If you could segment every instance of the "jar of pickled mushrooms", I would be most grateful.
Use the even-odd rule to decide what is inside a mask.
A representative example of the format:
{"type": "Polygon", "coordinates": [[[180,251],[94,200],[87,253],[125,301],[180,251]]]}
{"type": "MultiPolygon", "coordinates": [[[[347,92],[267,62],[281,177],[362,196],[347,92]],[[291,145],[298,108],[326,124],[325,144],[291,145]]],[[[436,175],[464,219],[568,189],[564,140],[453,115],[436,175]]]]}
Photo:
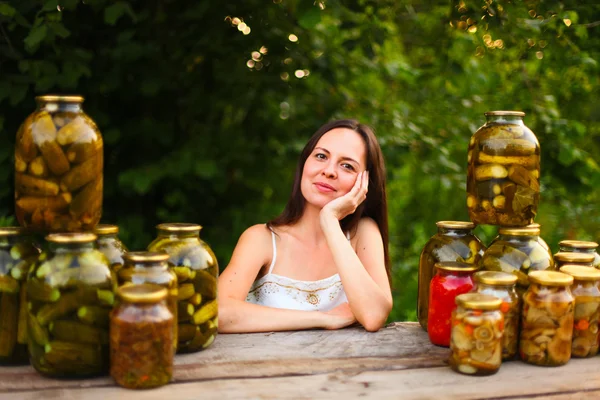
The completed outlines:
{"type": "Polygon", "coordinates": [[[504,227],[499,229],[499,234],[497,239],[495,239],[485,251],[481,261],[482,268],[486,270],[511,273],[517,276],[517,292],[521,295],[527,287],[529,283],[527,277],[531,271],[548,270],[554,270],[555,266],[552,256],[547,249],[546,250],[539,240],[540,229],[536,228],[525,227],[521,228],[508,228],[504,227]]]}
{"type": "Polygon", "coordinates": [[[571,288],[572,293],[575,298],[574,320],[574,324],[572,344],[572,357],[590,357],[595,356],[598,352],[598,347],[600,338],[598,328],[600,317],[600,291],[599,287],[600,277],[600,271],[594,268],[582,266],[566,264],[559,271],[573,276],[574,282],[571,288]]]}
{"type": "Polygon", "coordinates": [[[201,351],[210,346],[216,338],[218,322],[217,283],[219,269],[216,257],[211,249],[199,236],[202,227],[196,224],[186,223],[164,223],[157,226],[158,236],[148,247],[148,251],[163,251],[169,254],[169,260],[170,266],[177,276],[178,282],[178,310],[186,311],[178,314],[178,353],[201,351]],[[192,311],[191,317],[188,310],[192,311]]]}
{"type": "Polygon", "coordinates": [[[475,292],[494,296],[502,300],[500,310],[504,317],[504,334],[502,338],[502,360],[508,360],[513,359],[517,353],[518,345],[519,324],[521,308],[521,301],[515,289],[517,278],[514,274],[492,271],[480,271],[474,274],[475,284],[475,292]]]}
{"type": "Polygon", "coordinates": [[[571,359],[571,348],[573,333],[575,300],[569,287],[573,282],[573,277],[565,273],[554,271],[534,271],[529,274],[530,285],[523,297],[523,305],[519,347],[520,357],[526,363],[543,366],[558,366],[566,364],[571,359]]]}
{"type": "Polygon", "coordinates": [[[527,225],[532,223],[537,213],[540,191],[540,148],[538,140],[532,131],[523,124],[524,113],[517,111],[491,111],[485,113],[486,123],[476,131],[470,140],[468,151],[467,190],[467,205],[470,219],[476,224],[485,224],[514,227],[527,225]]]}
{"type": "Polygon", "coordinates": [[[587,253],[569,252],[559,252],[554,255],[555,266],[558,271],[562,266],[569,264],[574,265],[578,265],[590,268],[593,268],[593,263],[595,259],[594,254],[587,253]]]}
{"type": "Polygon", "coordinates": [[[176,320],[166,305],[167,289],[151,284],[134,284],[119,288],[117,292],[120,301],[110,315],[110,374],[120,386],[132,389],[143,389],[161,386],[166,384],[171,380],[173,371],[173,363],[175,350],[172,344],[175,340],[173,328],[176,324],[176,320]]]}
{"type": "Polygon", "coordinates": [[[48,250],[42,253],[29,273],[27,282],[28,314],[28,345],[31,364],[38,372],[51,377],[71,378],[100,375],[108,372],[109,341],[108,336],[109,313],[113,306],[116,283],[106,257],[95,246],[96,235],[89,233],[56,233],[46,236],[48,250]]]}
{"type": "Polygon", "coordinates": [[[0,227],[0,365],[12,365],[27,364],[29,360],[27,348],[27,306],[26,279],[30,268],[37,260],[40,250],[34,246],[31,236],[27,234],[26,230],[20,227],[0,227]]]}
{"type": "Polygon", "coordinates": [[[479,269],[475,265],[458,262],[440,262],[435,264],[436,272],[430,283],[430,289],[428,327],[427,331],[431,342],[436,345],[448,347],[450,343],[451,327],[451,319],[452,311],[456,308],[455,300],[458,295],[470,292],[474,287],[473,274],[479,269]]]}
{"type": "Polygon", "coordinates": [[[454,261],[477,265],[481,258],[485,247],[478,237],[476,237],[473,232],[475,226],[472,222],[454,221],[440,221],[436,223],[438,231],[435,235],[431,237],[422,250],[419,263],[418,292],[417,313],[419,322],[423,329],[427,330],[429,291],[430,282],[434,274],[434,267],[435,263],[444,261],[454,261]]]}
{"type": "Polygon", "coordinates": [[[502,300],[494,296],[477,293],[469,293],[456,296],[457,309],[452,313],[451,354],[449,362],[452,369],[463,374],[474,375],[490,375],[495,373],[499,370],[502,359],[502,339],[504,327],[504,318],[500,308],[502,304],[502,300]]]}
{"type": "Polygon", "coordinates": [[[99,250],[106,256],[109,261],[111,269],[116,273],[123,267],[123,256],[128,250],[118,237],[119,229],[118,225],[100,224],[95,227],[94,232],[97,236],[96,244],[97,244],[99,250]]]}
{"type": "Polygon", "coordinates": [[[37,107],[36,111],[29,115],[18,130],[15,148],[15,213],[20,225],[42,232],[58,232],[91,231],[100,220],[102,211],[103,175],[103,143],[101,135],[95,123],[82,109],[83,96],[68,96],[46,95],[36,97],[37,107]]]}
{"type": "Polygon", "coordinates": [[[559,252],[571,252],[588,253],[594,255],[594,260],[592,264],[595,268],[600,268],[600,255],[597,253],[598,243],[589,241],[569,240],[564,240],[559,243],[559,252]]]}

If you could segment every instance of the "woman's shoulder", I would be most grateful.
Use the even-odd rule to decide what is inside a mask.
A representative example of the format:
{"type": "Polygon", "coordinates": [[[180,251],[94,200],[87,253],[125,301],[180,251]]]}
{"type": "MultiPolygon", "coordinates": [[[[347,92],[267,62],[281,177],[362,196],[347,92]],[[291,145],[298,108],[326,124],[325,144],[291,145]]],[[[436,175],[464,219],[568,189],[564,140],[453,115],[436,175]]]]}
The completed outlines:
{"type": "Polygon", "coordinates": [[[370,217],[362,217],[359,221],[354,231],[350,233],[351,238],[355,241],[359,241],[362,237],[369,237],[377,234],[381,235],[380,229],[375,220],[370,217]]]}
{"type": "Polygon", "coordinates": [[[266,224],[257,224],[249,227],[241,234],[240,240],[246,240],[254,242],[259,241],[261,242],[266,240],[271,241],[271,231],[266,224]]]}

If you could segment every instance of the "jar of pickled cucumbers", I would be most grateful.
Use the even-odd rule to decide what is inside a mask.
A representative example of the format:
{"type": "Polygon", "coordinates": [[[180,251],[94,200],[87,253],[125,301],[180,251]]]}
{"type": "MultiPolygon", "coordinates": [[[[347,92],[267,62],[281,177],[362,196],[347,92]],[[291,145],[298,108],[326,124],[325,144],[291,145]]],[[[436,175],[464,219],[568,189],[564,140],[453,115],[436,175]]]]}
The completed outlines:
{"type": "Polygon", "coordinates": [[[451,325],[450,326],[452,312],[455,308],[455,299],[458,295],[469,292],[474,288],[473,274],[477,271],[478,267],[472,264],[468,264],[459,262],[440,262],[435,264],[436,272],[430,283],[430,292],[428,316],[428,326],[427,330],[431,343],[436,345],[448,347],[450,343],[451,325]]]}
{"type": "Polygon", "coordinates": [[[502,359],[502,338],[504,330],[504,318],[500,308],[503,301],[495,296],[478,293],[466,293],[456,297],[457,308],[452,312],[452,329],[450,346],[451,352],[449,363],[454,371],[470,375],[490,375],[495,373],[499,370],[502,359]]]}
{"type": "Polygon", "coordinates": [[[532,131],[523,124],[524,113],[517,111],[492,111],[485,113],[486,123],[476,131],[470,140],[468,151],[467,190],[467,205],[470,219],[476,224],[486,224],[512,227],[517,226],[525,226],[532,223],[537,213],[540,191],[540,148],[538,140],[532,131]]]}
{"type": "Polygon", "coordinates": [[[170,311],[166,304],[168,293],[167,289],[157,285],[149,284],[136,284],[120,287],[117,292],[119,300],[118,304],[110,314],[110,374],[120,386],[132,389],[143,389],[161,386],[166,384],[171,380],[173,371],[173,363],[175,350],[172,344],[175,340],[173,328],[177,324],[176,319],[170,311]]]}
{"type": "Polygon", "coordinates": [[[521,308],[521,301],[515,289],[517,278],[514,274],[492,271],[480,271],[474,274],[475,286],[475,291],[479,293],[494,296],[502,300],[500,308],[504,318],[504,333],[502,339],[502,360],[512,360],[517,353],[518,346],[519,324],[521,308]]]}
{"type": "Polygon", "coordinates": [[[529,284],[527,276],[531,271],[548,270],[554,270],[555,266],[552,256],[546,248],[540,243],[539,236],[540,232],[539,228],[532,228],[528,227],[520,228],[508,228],[504,227],[499,229],[499,236],[490,245],[485,251],[481,261],[481,265],[484,270],[497,271],[511,273],[517,276],[517,293],[521,296],[529,284]]]}
{"type": "Polygon", "coordinates": [[[29,273],[27,282],[28,312],[28,345],[31,364],[39,372],[47,376],[69,378],[100,375],[108,373],[109,340],[108,333],[109,313],[113,306],[116,284],[107,259],[95,246],[96,235],[89,233],[57,233],[46,236],[48,250],[42,253],[29,273]]]}
{"type": "Polygon", "coordinates": [[[15,213],[20,225],[42,232],[60,232],[91,231],[101,218],[103,185],[103,143],[101,135],[95,123],[82,109],[83,96],[68,96],[47,95],[36,97],[37,110],[27,117],[17,132],[15,151],[15,213]]]}
{"type": "Polygon", "coordinates": [[[568,264],[574,265],[578,265],[590,268],[593,268],[593,263],[595,259],[594,254],[587,253],[567,252],[559,252],[554,255],[555,266],[558,271],[561,267],[568,264]]]}
{"type": "Polygon", "coordinates": [[[26,279],[30,268],[38,258],[39,251],[34,245],[32,239],[22,227],[0,227],[0,365],[12,365],[27,364],[29,359],[27,349],[27,320],[26,279]]]}
{"type": "MultiPolygon", "coordinates": [[[[168,265],[169,256],[165,251],[160,252],[129,252],[124,255],[124,267],[117,273],[119,285],[122,286],[130,283],[135,284],[155,284],[164,287],[167,291],[166,304],[177,322],[178,315],[178,307],[181,307],[181,320],[185,320],[189,321],[193,315],[195,307],[200,304],[202,295],[198,294],[188,299],[186,304],[185,302],[178,303],[178,282],[177,277],[168,265]]],[[[177,349],[178,323],[173,324],[174,334],[174,340],[173,345],[177,349]]]]}
{"type": "Polygon", "coordinates": [[[423,329],[427,330],[429,291],[430,282],[434,274],[434,269],[435,263],[445,261],[453,261],[476,265],[480,260],[485,247],[478,237],[476,237],[473,232],[475,226],[472,222],[454,221],[440,221],[436,223],[437,227],[437,233],[428,240],[421,253],[419,264],[418,289],[417,315],[420,324],[423,329]]]}
{"type": "Polygon", "coordinates": [[[523,304],[519,348],[520,356],[523,361],[527,363],[544,366],[558,366],[566,364],[571,359],[571,346],[573,333],[574,311],[575,300],[569,287],[573,282],[573,277],[565,273],[554,271],[534,271],[529,274],[530,285],[523,297],[523,304]]]}
{"type": "Polygon", "coordinates": [[[211,249],[199,236],[202,227],[196,224],[184,223],[164,223],[157,226],[158,236],[148,247],[148,251],[166,251],[169,255],[169,262],[178,279],[178,310],[186,311],[178,313],[178,353],[201,351],[212,344],[217,334],[218,319],[217,282],[219,269],[216,257],[211,249]],[[193,309],[189,316],[190,303],[193,309]]]}
{"type": "Polygon", "coordinates": [[[110,264],[111,269],[116,273],[123,267],[123,256],[128,250],[118,237],[119,229],[117,225],[100,224],[95,227],[94,232],[97,236],[96,244],[98,248],[107,258],[110,264]]]}
{"type": "Polygon", "coordinates": [[[593,254],[594,256],[594,260],[591,264],[596,268],[600,268],[600,255],[597,253],[598,243],[589,241],[569,240],[564,240],[559,243],[559,252],[573,252],[593,254]]]}
{"type": "Polygon", "coordinates": [[[574,321],[573,337],[571,350],[573,357],[590,357],[594,356],[598,353],[600,337],[598,327],[600,320],[600,291],[599,287],[600,279],[600,271],[589,267],[567,264],[560,268],[560,272],[573,276],[574,282],[570,289],[575,298],[574,321]]]}

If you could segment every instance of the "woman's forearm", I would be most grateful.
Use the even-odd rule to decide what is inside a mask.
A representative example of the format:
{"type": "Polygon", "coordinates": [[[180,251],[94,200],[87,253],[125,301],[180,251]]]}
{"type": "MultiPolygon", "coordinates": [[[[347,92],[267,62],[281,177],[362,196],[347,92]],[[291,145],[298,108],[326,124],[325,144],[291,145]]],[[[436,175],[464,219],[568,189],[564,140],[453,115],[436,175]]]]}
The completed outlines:
{"type": "Polygon", "coordinates": [[[341,229],[337,219],[330,216],[322,216],[321,225],[341,278],[342,283],[352,311],[358,321],[366,330],[375,331],[381,328],[385,323],[392,307],[392,297],[376,283],[365,268],[341,229]]]}
{"type": "Polygon", "coordinates": [[[297,310],[279,309],[246,302],[247,301],[219,297],[219,321],[218,328],[219,332],[228,333],[245,333],[298,330],[324,327],[324,314],[317,311],[303,311],[297,310]]]}

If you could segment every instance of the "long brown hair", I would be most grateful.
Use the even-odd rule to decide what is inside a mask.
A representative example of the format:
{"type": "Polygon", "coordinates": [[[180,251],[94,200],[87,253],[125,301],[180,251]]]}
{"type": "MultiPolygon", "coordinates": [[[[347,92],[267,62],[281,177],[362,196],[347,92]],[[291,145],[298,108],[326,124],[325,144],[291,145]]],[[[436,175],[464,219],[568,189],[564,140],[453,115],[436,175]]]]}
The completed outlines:
{"type": "Polygon", "coordinates": [[[320,127],[309,140],[300,155],[295,174],[291,195],[282,213],[267,223],[268,228],[295,224],[303,214],[306,201],[301,192],[301,180],[304,166],[307,159],[310,155],[321,137],[326,133],[336,128],[346,128],[355,131],[363,138],[366,148],[367,171],[369,171],[369,185],[366,199],[353,213],[340,221],[341,228],[345,232],[354,232],[360,219],[364,217],[371,217],[377,224],[383,239],[385,265],[388,278],[391,283],[391,276],[388,246],[389,237],[388,228],[386,186],[386,173],[383,155],[375,134],[372,128],[353,119],[345,119],[330,122],[320,127]]]}

